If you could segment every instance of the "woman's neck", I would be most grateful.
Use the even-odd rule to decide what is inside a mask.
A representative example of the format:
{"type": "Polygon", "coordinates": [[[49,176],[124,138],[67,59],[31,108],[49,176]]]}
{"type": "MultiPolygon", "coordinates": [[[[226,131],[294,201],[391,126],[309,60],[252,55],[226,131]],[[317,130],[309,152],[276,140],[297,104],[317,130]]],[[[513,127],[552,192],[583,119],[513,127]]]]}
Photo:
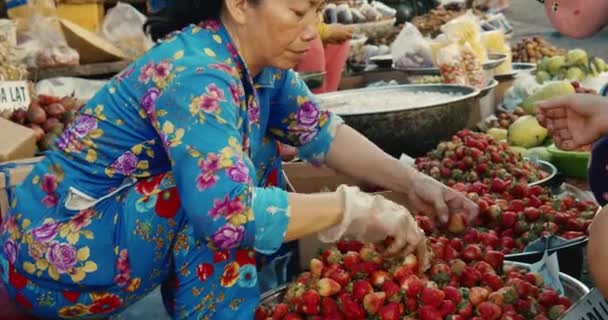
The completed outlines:
{"type": "Polygon", "coordinates": [[[242,29],[236,24],[228,17],[222,14],[221,21],[230,37],[238,53],[241,57],[252,77],[256,76],[261,72],[264,67],[260,60],[256,58],[252,51],[247,49],[247,45],[244,43],[246,38],[243,35],[242,29]]]}

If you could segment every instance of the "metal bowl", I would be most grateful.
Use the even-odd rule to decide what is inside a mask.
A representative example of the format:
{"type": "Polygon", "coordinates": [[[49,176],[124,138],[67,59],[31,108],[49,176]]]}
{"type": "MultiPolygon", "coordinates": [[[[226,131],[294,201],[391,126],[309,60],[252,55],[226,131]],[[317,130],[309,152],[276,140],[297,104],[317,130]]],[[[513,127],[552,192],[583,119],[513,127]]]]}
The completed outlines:
{"type": "MultiPolygon", "coordinates": [[[[588,287],[577,279],[562,272],[560,272],[560,279],[564,288],[564,295],[574,302],[578,301],[590,291],[588,287]]],[[[287,284],[266,292],[261,295],[261,304],[267,306],[273,306],[280,303],[287,289],[287,284]]],[[[529,269],[529,264],[511,261],[505,261],[505,265],[514,265],[525,269],[529,269]]]]}
{"type": "MultiPolygon", "coordinates": [[[[420,76],[429,75],[440,75],[440,71],[438,67],[432,67],[410,68],[404,68],[393,65],[393,69],[407,73],[409,75],[422,75],[420,76]]],[[[482,64],[483,69],[487,71],[494,70],[503,63],[506,59],[506,55],[502,54],[488,54],[488,60],[482,64]]]]}
{"type": "Polygon", "coordinates": [[[325,77],[326,73],[324,72],[299,72],[301,73],[296,73],[299,79],[303,80],[306,84],[310,90],[316,89],[320,88],[323,84],[325,77]]]}
{"type": "Polygon", "coordinates": [[[469,117],[478,101],[479,90],[468,86],[437,84],[422,84],[418,85],[404,85],[341,91],[317,96],[323,109],[331,110],[333,105],[348,105],[356,103],[353,99],[361,94],[378,96],[379,100],[383,96],[394,94],[395,90],[402,92],[430,92],[462,94],[440,104],[425,104],[424,101],[413,107],[404,102],[403,107],[396,110],[377,112],[362,112],[354,114],[340,114],[339,110],[336,111],[345,121],[349,125],[361,133],[385,151],[393,156],[398,157],[403,153],[414,157],[423,155],[428,151],[432,149],[441,141],[450,139],[457,132],[466,127],[469,117]]]}

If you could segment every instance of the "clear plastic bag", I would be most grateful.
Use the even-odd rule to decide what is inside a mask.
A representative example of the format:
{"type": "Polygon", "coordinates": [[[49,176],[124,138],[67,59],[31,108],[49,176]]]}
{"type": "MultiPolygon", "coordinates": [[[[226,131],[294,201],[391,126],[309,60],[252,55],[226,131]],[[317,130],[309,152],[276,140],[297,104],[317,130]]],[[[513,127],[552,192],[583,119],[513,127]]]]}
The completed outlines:
{"type": "Polygon", "coordinates": [[[423,37],[422,35],[414,25],[410,23],[406,23],[397,37],[391,45],[391,53],[395,66],[405,68],[428,67],[433,66],[433,56],[429,40],[423,37]]]}
{"type": "Polygon", "coordinates": [[[61,30],[57,28],[58,22],[57,16],[49,16],[33,15],[30,19],[24,42],[18,45],[26,50],[26,64],[30,67],[45,68],[49,67],[68,66],[78,65],[80,58],[78,52],[69,46],[61,30]]]}
{"type": "Polygon", "coordinates": [[[116,6],[110,9],[105,17],[101,27],[100,35],[115,45],[131,58],[136,59],[152,47],[153,43],[151,39],[147,37],[143,30],[143,26],[147,18],[131,5],[125,3],[119,2],[116,6]]]}

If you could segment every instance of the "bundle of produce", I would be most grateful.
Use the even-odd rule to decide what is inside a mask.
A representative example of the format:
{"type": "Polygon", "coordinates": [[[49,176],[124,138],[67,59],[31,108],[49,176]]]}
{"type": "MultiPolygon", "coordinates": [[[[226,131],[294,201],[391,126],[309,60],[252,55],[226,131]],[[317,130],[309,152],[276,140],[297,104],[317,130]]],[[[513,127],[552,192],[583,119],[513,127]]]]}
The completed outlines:
{"type": "Polygon", "coordinates": [[[495,177],[516,182],[532,183],[543,179],[548,175],[534,164],[524,160],[520,154],[510,149],[506,142],[499,142],[490,135],[474,132],[467,130],[462,130],[452,137],[452,141],[440,143],[436,149],[428,153],[426,157],[416,158],[416,166],[419,170],[444,183],[451,186],[459,182],[479,182],[490,184],[495,177]]]}
{"type": "Polygon", "coordinates": [[[552,80],[562,80],[577,81],[581,82],[585,80],[589,77],[597,77],[600,73],[608,71],[608,66],[603,59],[596,57],[589,57],[588,53],[582,49],[574,49],[569,51],[564,55],[556,55],[552,57],[544,57],[538,64],[536,78],[539,83],[543,83],[552,80]]]}
{"type": "Polygon", "coordinates": [[[62,133],[64,129],[73,119],[76,112],[82,107],[84,103],[71,97],[65,97],[61,98],[44,95],[40,95],[31,102],[27,110],[22,109],[14,111],[10,117],[11,121],[28,127],[34,130],[36,134],[39,151],[45,151],[49,149],[57,137],[62,133]]]}
{"type": "Polygon", "coordinates": [[[535,36],[522,39],[517,44],[512,47],[512,56],[514,62],[533,63],[537,63],[546,57],[552,57],[558,55],[565,55],[565,49],[559,49],[555,47],[541,37],[539,36],[535,36]]]}
{"type": "MultiPolygon", "coordinates": [[[[279,303],[261,305],[255,316],[256,320],[276,319],[281,320],[314,319],[337,320],[342,319],[359,320],[366,319],[393,320],[409,319],[432,320],[450,319],[519,320],[532,319],[537,320],[556,319],[572,305],[571,301],[545,285],[543,276],[516,266],[503,266],[503,253],[494,251],[472,250],[468,247],[460,247],[449,255],[436,249],[430,268],[421,267],[421,263],[415,255],[391,259],[385,258],[382,245],[361,244],[355,241],[345,241],[324,251],[321,256],[310,261],[310,271],[300,274],[295,282],[289,285],[285,294],[279,303]]],[[[431,247],[450,246],[450,241],[445,238],[436,239],[430,238],[431,247]]]]}

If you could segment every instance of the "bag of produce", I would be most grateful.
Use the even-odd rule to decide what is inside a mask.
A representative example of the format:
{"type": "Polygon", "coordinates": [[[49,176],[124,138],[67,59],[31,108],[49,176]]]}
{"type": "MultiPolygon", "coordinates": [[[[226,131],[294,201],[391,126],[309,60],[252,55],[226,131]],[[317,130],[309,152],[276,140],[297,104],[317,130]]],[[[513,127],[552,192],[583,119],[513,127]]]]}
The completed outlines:
{"type": "Polygon", "coordinates": [[[136,59],[152,47],[153,43],[151,39],[147,37],[144,31],[143,26],[147,18],[131,5],[125,3],[119,2],[115,7],[109,10],[101,26],[101,36],[113,43],[131,58],[136,59]]]}
{"type": "Polygon", "coordinates": [[[429,40],[423,37],[422,35],[414,25],[410,23],[406,23],[397,37],[391,45],[391,52],[395,66],[404,68],[433,67],[433,58],[429,40]]]}

